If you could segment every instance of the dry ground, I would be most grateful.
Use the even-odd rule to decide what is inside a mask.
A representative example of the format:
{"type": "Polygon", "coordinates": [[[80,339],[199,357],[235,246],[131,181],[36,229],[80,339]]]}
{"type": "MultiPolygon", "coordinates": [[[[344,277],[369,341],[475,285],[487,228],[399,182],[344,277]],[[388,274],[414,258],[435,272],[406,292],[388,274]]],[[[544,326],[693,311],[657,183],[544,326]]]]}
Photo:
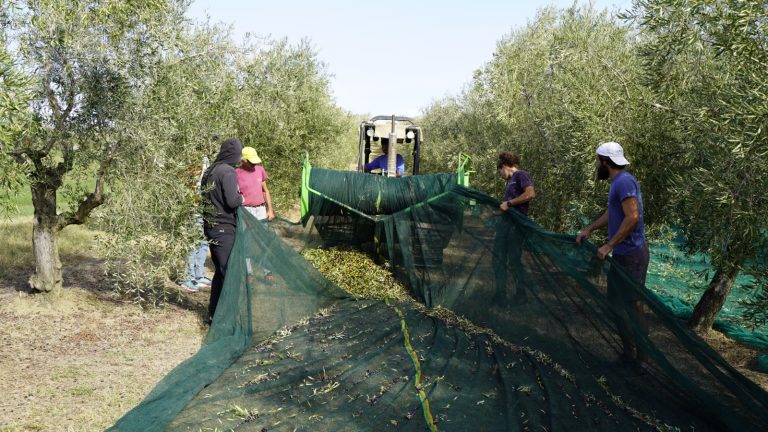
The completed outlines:
{"type": "Polygon", "coordinates": [[[716,331],[711,331],[704,339],[730,364],[735,367],[738,371],[768,391],[768,373],[761,372],[757,361],[758,357],[763,353],[755,349],[735,341],[721,333],[716,331]]]}
{"type": "Polygon", "coordinates": [[[182,361],[195,353],[199,348],[203,335],[198,316],[194,311],[173,307],[158,311],[144,311],[134,305],[113,302],[81,288],[68,287],[59,302],[54,306],[21,292],[13,296],[4,295],[0,311],[0,380],[3,390],[0,400],[0,431],[102,431],[140,401],[166,373],[182,361]]]}
{"type": "MultiPolygon", "coordinates": [[[[0,405],[0,432],[35,431],[98,431],[107,428],[134,406],[175,366],[198,351],[206,330],[201,321],[201,310],[207,302],[207,293],[194,294],[184,305],[172,305],[160,310],[145,310],[134,304],[119,301],[106,291],[100,262],[93,250],[92,235],[82,229],[68,232],[66,228],[62,255],[65,289],[57,301],[28,293],[26,283],[32,269],[29,265],[30,247],[26,242],[6,242],[0,261],[0,405]]],[[[0,234],[31,229],[27,221],[0,222],[0,234]]]]}

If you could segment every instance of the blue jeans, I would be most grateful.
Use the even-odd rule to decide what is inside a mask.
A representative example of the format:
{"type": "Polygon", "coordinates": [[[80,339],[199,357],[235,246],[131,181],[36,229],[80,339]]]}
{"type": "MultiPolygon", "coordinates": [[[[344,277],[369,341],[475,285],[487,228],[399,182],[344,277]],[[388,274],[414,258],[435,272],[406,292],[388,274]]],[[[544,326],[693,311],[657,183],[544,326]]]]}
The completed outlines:
{"type": "MultiPolygon", "coordinates": [[[[196,280],[205,276],[205,263],[208,252],[208,243],[204,240],[200,240],[197,246],[188,256],[186,262],[186,267],[185,276],[186,280],[196,280]]],[[[203,221],[201,217],[197,221],[201,234],[203,230],[203,221]]]]}

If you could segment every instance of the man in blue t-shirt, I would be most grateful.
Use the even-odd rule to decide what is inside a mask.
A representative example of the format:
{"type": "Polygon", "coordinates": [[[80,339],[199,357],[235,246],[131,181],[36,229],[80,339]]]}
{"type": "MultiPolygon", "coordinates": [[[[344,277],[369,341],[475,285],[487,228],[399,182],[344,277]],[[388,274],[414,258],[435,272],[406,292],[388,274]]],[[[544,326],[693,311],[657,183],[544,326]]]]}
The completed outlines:
{"type": "MultiPolygon", "coordinates": [[[[365,172],[369,172],[375,169],[380,169],[382,174],[386,174],[387,168],[387,162],[389,146],[388,139],[383,137],[381,140],[381,147],[383,154],[369,163],[365,165],[365,172]]],[[[405,165],[403,156],[397,153],[396,158],[396,177],[400,177],[404,175],[405,169],[405,165]]]]}
{"type": "MultiPolygon", "coordinates": [[[[645,234],[642,194],[637,179],[624,170],[630,163],[624,156],[623,148],[617,142],[608,142],[599,145],[597,149],[597,171],[598,179],[611,181],[608,198],[608,209],[595,221],[578,233],[575,240],[578,244],[590,236],[593,230],[608,226],[608,241],[597,250],[597,258],[604,259],[613,251],[613,261],[617,263],[641,285],[645,283],[649,260],[649,251],[645,234]]],[[[622,310],[616,311],[622,314],[625,309],[629,317],[647,336],[648,330],[642,302],[636,290],[621,279],[621,275],[611,268],[608,279],[608,299],[622,310]]],[[[631,336],[627,323],[623,319],[617,322],[624,349],[620,362],[640,366],[648,360],[646,353],[639,349],[631,336]]]]}
{"type": "MultiPolygon", "coordinates": [[[[506,301],[508,269],[510,270],[515,291],[513,302],[517,304],[526,303],[527,297],[524,289],[525,272],[521,261],[524,238],[519,226],[510,217],[501,217],[498,222],[494,241],[493,258],[493,265],[495,277],[495,289],[494,302],[503,305],[506,301]]],[[[519,168],[520,159],[518,155],[503,151],[499,156],[497,167],[499,175],[506,183],[505,193],[499,207],[504,213],[513,208],[527,217],[529,208],[529,203],[535,196],[535,191],[529,174],[519,168]]]]}

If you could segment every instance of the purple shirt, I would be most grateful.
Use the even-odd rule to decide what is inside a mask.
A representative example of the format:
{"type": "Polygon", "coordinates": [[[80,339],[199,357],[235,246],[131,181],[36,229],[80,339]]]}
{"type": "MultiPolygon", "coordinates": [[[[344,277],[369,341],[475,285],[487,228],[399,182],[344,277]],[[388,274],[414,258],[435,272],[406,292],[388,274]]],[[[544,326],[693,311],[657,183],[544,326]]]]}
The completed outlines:
{"type": "MultiPolygon", "coordinates": [[[[388,155],[384,154],[379,156],[369,163],[365,165],[365,169],[368,171],[375,169],[381,169],[383,174],[387,169],[387,161],[388,155]]],[[[397,153],[396,158],[396,174],[404,175],[405,168],[405,164],[403,156],[397,153]]]]}
{"type": "MultiPolygon", "coordinates": [[[[530,176],[526,171],[517,170],[512,176],[508,182],[505,191],[503,199],[504,201],[508,201],[518,197],[523,194],[524,190],[529,186],[533,186],[530,176]]],[[[525,215],[527,216],[529,207],[529,201],[515,206],[514,207],[525,215]]]]}
{"type": "Polygon", "coordinates": [[[616,255],[630,255],[640,251],[646,241],[643,214],[643,205],[640,187],[636,179],[630,174],[623,171],[614,177],[611,183],[608,198],[608,233],[609,239],[613,237],[618,230],[625,217],[622,205],[623,201],[628,198],[633,197],[637,198],[639,215],[639,220],[633,229],[622,242],[614,247],[613,252],[616,255]]]}

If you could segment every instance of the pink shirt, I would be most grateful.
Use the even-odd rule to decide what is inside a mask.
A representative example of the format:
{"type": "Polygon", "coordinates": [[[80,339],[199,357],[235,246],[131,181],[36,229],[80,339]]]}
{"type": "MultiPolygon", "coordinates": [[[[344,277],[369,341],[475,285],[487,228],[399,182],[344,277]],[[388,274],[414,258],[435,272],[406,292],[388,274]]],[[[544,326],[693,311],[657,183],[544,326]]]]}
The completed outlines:
{"type": "Polygon", "coordinates": [[[240,192],[244,199],[243,205],[253,207],[261,205],[265,203],[265,200],[262,187],[262,183],[268,179],[267,173],[261,165],[255,165],[253,171],[248,171],[242,168],[237,168],[236,173],[240,192]]]}

